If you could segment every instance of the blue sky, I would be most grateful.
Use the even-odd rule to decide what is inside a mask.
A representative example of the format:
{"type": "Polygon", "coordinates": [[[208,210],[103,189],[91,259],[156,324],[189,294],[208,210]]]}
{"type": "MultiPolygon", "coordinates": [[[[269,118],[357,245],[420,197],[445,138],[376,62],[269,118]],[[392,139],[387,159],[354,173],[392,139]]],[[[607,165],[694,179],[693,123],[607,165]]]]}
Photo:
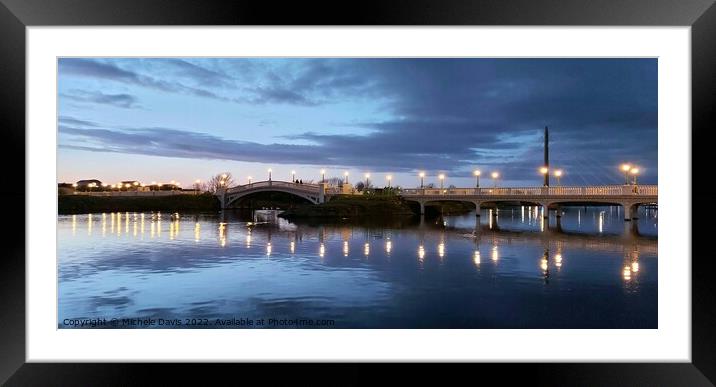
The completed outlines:
{"type": "MultiPolygon", "coordinates": [[[[435,182],[439,173],[447,174],[446,185],[474,186],[473,169],[501,172],[501,185],[541,185],[538,169],[542,163],[542,130],[549,125],[551,166],[564,170],[563,185],[618,184],[624,181],[617,167],[624,161],[641,166],[643,183],[657,183],[657,59],[571,59],[393,58],[61,58],[58,62],[59,119],[58,179],[63,182],[94,178],[110,183],[124,180],[193,182],[229,170],[241,184],[249,176],[262,181],[272,167],[274,179],[289,180],[293,169],[304,181],[320,179],[320,169],[327,169],[327,178],[349,172],[352,182],[371,172],[371,180],[382,185],[385,174],[393,174],[393,184],[411,187],[419,184],[418,171],[427,172],[426,182],[435,182]]],[[[483,186],[492,182],[483,176],[483,186]]]]}

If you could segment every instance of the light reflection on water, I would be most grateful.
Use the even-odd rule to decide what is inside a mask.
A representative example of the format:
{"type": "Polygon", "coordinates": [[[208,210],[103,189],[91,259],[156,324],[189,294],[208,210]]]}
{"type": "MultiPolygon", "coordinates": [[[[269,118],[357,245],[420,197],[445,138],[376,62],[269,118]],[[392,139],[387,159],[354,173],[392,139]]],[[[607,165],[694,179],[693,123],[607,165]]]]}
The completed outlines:
{"type": "Polygon", "coordinates": [[[293,224],[269,213],[247,218],[237,213],[212,214],[108,213],[59,216],[58,229],[59,297],[59,327],[66,318],[109,318],[136,317],[171,318],[291,318],[334,319],[338,328],[657,328],[657,211],[642,208],[638,222],[624,222],[618,207],[566,207],[544,219],[542,209],[525,206],[483,210],[479,218],[473,213],[398,224],[368,225],[335,224],[331,225],[293,224]]]}

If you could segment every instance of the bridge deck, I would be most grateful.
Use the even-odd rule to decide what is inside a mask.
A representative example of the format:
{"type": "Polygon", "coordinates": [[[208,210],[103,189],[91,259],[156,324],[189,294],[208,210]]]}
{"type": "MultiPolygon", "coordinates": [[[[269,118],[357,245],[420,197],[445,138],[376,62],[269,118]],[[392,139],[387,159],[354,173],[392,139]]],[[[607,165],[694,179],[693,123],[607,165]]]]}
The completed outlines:
{"type": "Polygon", "coordinates": [[[276,181],[261,181],[242,185],[238,185],[227,189],[225,193],[230,194],[237,193],[250,190],[270,188],[285,188],[293,190],[312,192],[319,192],[320,188],[320,184],[310,184],[306,183],[302,184],[292,182],[276,181]]]}
{"type": "MultiPolygon", "coordinates": [[[[422,213],[426,204],[430,202],[450,200],[457,201],[469,201],[474,203],[478,206],[483,202],[527,202],[538,203],[546,208],[563,203],[610,203],[622,205],[626,209],[625,214],[628,218],[638,205],[657,203],[658,199],[658,185],[607,185],[603,186],[512,187],[472,188],[410,188],[398,190],[398,195],[407,200],[420,202],[422,213]]],[[[326,198],[336,194],[335,187],[319,184],[287,182],[283,181],[261,181],[237,186],[216,192],[221,199],[223,208],[240,198],[255,192],[275,190],[292,193],[305,198],[315,203],[323,203],[326,198]]]]}
{"type": "Polygon", "coordinates": [[[654,185],[617,185],[613,186],[588,186],[526,187],[488,188],[457,188],[439,189],[433,188],[403,189],[400,194],[406,197],[468,197],[472,199],[494,199],[498,197],[514,197],[516,200],[520,198],[548,199],[557,198],[561,199],[572,197],[582,200],[592,197],[599,198],[646,198],[658,196],[658,186],[654,185]]]}

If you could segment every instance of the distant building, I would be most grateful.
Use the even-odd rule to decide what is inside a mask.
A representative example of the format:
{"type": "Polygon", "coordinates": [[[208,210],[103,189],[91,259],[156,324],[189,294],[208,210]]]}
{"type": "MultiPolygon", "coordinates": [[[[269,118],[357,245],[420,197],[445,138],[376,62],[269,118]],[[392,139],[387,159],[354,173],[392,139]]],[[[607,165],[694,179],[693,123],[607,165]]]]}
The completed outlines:
{"type": "Polygon", "coordinates": [[[355,190],[351,183],[344,183],[342,184],[341,185],[341,194],[351,194],[355,192],[355,190]]]}
{"type": "Polygon", "coordinates": [[[135,181],[131,180],[133,181],[122,181],[121,184],[121,188],[122,190],[133,191],[138,191],[140,187],[141,189],[141,184],[139,181],[135,181]]]}
{"type": "Polygon", "coordinates": [[[172,184],[168,183],[166,184],[162,184],[159,188],[159,190],[165,191],[169,191],[181,189],[175,184],[172,184]]]}
{"type": "Polygon", "coordinates": [[[75,183],[76,184],[75,188],[78,192],[79,191],[98,190],[102,188],[102,182],[96,179],[90,179],[86,180],[80,180],[75,183]]]}
{"type": "Polygon", "coordinates": [[[94,184],[95,187],[99,187],[102,186],[102,182],[96,179],[90,179],[88,180],[80,180],[76,182],[77,188],[83,187],[87,187],[91,184],[94,184]]]}

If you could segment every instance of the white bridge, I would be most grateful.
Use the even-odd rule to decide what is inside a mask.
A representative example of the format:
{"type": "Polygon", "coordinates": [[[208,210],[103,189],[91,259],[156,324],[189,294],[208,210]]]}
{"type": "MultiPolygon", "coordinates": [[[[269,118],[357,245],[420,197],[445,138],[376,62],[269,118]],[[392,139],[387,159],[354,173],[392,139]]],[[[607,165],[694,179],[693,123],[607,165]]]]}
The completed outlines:
{"type": "MultiPolygon", "coordinates": [[[[636,218],[638,205],[658,205],[658,185],[606,185],[604,186],[571,186],[488,188],[426,188],[400,189],[397,194],[406,200],[417,202],[420,206],[420,213],[424,214],[426,205],[447,201],[471,202],[476,206],[478,217],[480,205],[496,205],[500,203],[525,203],[542,206],[546,217],[549,209],[557,208],[561,205],[618,205],[624,208],[625,221],[636,218]]],[[[259,192],[284,192],[301,197],[315,204],[323,203],[343,191],[337,187],[332,187],[325,184],[303,184],[280,181],[262,181],[233,187],[216,192],[223,208],[229,208],[238,200],[248,195],[259,192]]]]}
{"type": "Polygon", "coordinates": [[[325,202],[325,193],[327,189],[325,184],[304,184],[289,182],[270,180],[268,181],[262,181],[231,187],[227,189],[218,190],[216,194],[219,198],[221,202],[222,208],[229,208],[237,201],[242,198],[249,195],[260,192],[283,192],[295,195],[305,199],[315,204],[317,204],[325,202]]]}
{"type": "Polygon", "coordinates": [[[420,204],[421,214],[424,214],[425,205],[431,202],[452,201],[473,202],[478,210],[482,204],[515,203],[528,203],[541,206],[545,209],[545,217],[550,208],[557,208],[561,205],[592,205],[596,204],[619,205],[624,208],[625,220],[630,220],[636,217],[638,205],[658,204],[658,185],[609,185],[607,186],[571,186],[537,187],[484,188],[418,189],[403,189],[399,194],[406,200],[414,201],[420,204]]]}

